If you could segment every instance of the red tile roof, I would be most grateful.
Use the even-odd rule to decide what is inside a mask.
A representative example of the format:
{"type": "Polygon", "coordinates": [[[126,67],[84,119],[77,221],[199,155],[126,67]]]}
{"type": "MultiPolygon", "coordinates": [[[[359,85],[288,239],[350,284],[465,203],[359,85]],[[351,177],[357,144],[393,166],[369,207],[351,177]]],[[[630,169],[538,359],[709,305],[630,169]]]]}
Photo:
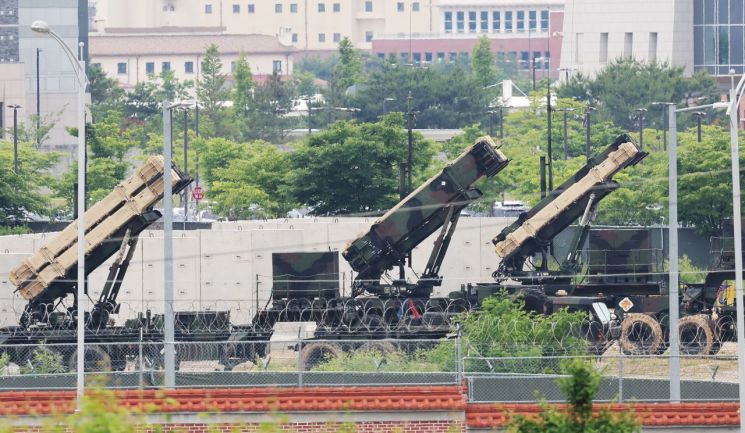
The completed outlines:
{"type": "MultiPolygon", "coordinates": [[[[486,404],[466,403],[465,390],[457,386],[396,386],[392,387],[351,387],[252,389],[183,389],[167,391],[157,390],[140,390],[119,391],[115,393],[120,400],[120,404],[134,411],[163,413],[186,412],[264,412],[268,411],[291,412],[314,411],[464,411],[468,427],[491,428],[504,425],[510,413],[529,415],[538,413],[541,409],[537,404],[486,404]]],[[[605,408],[615,411],[633,410],[645,426],[668,426],[709,425],[726,426],[739,424],[737,403],[637,403],[631,404],[594,405],[596,409],[605,408]]],[[[15,392],[0,392],[0,416],[42,415],[71,412],[74,408],[75,393],[71,391],[21,391],[15,392]]]]}

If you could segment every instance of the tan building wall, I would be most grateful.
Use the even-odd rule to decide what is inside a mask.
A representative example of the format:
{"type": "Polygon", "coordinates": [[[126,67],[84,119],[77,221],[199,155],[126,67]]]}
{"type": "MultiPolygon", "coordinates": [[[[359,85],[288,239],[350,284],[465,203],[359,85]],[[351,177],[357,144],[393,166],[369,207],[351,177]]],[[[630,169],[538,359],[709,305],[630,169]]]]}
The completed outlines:
{"type": "Polygon", "coordinates": [[[371,49],[370,39],[377,34],[419,34],[436,32],[439,27],[439,0],[244,0],[131,0],[126,2],[119,0],[96,0],[95,27],[99,33],[114,28],[140,28],[169,26],[182,27],[218,27],[229,33],[274,35],[298,49],[327,51],[336,50],[340,38],[349,37],[356,46],[363,49],[371,49]]]}

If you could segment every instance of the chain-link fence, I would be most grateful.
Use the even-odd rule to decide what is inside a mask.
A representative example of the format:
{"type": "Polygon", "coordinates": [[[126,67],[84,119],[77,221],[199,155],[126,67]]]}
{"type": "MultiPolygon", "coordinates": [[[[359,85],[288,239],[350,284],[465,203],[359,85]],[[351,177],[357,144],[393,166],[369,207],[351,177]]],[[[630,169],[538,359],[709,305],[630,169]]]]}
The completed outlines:
{"type": "MultiPolygon", "coordinates": [[[[173,343],[177,387],[345,386],[406,385],[440,385],[461,383],[457,367],[460,363],[457,354],[458,340],[387,340],[295,340],[273,341],[194,341],[173,343]]],[[[85,362],[86,380],[110,388],[141,388],[162,387],[164,382],[166,345],[161,342],[136,342],[85,344],[85,362]]],[[[15,344],[0,346],[0,389],[72,389],[76,387],[77,346],[73,344],[42,344],[34,345],[15,344]]]]}

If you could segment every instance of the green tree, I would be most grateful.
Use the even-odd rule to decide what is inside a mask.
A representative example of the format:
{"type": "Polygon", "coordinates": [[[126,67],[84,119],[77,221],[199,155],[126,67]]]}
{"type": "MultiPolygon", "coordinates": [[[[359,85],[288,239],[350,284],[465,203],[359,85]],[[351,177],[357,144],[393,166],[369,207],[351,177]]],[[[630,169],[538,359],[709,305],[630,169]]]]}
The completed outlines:
{"type": "Polygon", "coordinates": [[[536,418],[519,415],[511,416],[506,427],[507,433],[612,433],[632,433],[641,432],[641,425],[634,415],[633,411],[615,413],[607,408],[603,408],[598,411],[593,411],[593,401],[599,389],[602,379],[599,373],[595,372],[592,366],[580,359],[574,359],[566,364],[563,369],[567,377],[557,379],[559,387],[566,397],[567,401],[566,407],[560,408],[544,404],[541,411],[536,418]]]}
{"type": "Polygon", "coordinates": [[[42,193],[42,189],[52,186],[54,182],[51,171],[60,156],[56,153],[38,151],[30,142],[19,142],[19,174],[14,173],[14,160],[13,145],[11,141],[3,140],[0,144],[0,225],[13,225],[26,220],[28,214],[51,215],[48,198],[42,193]]]}
{"type": "Polygon", "coordinates": [[[257,87],[254,94],[254,106],[249,116],[248,128],[243,138],[253,140],[262,140],[270,142],[278,142],[284,138],[285,132],[292,120],[286,116],[290,113],[292,106],[292,98],[295,93],[291,82],[283,81],[275,71],[264,84],[257,87]]]}
{"type": "MultiPolygon", "coordinates": [[[[406,160],[406,133],[402,127],[403,119],[399,112],[387,116],[377,123],[361,124],[341,121],[331,125],[329,129],[310,136],[300,143],[291,155],[293,169],[290,175],[291,192],[297,202],[310,206],[316,215],[378,212],[389,208],[398,201],[398,182],[399,164],[406,160]]],[[[414,148],[414,164],[415,184],[421,182],[430,163],[435,149],[432,143],[417,137],[414,148]]]]}
{"type": "Polygon", "coordinates": [[[497,71],[495,65],[495,59],[492,51],[490,39],[486,36],[482,36],[474,47],[472,53],[472,69],[474,72],[475,78],[479,84],[483,87],[493,84],[497,81],[497,71]]]}
{"type": "Polygon", "coordinates": [[[252,99],[252,94],[255,84],[250,67],[243,52],[241,52],[235,64],[235,69],[233,73],[234,81],[234,87],[232,91],[232,96],[234,115],[238,118],[245,118],[249,110],[252,99]]]}
{"type": "Polygon", "coordinates": [[[201,62],[201,70],[199,79],[197,85],[197,96],[203,109],[202,112],[204,115],[202,123],[200,126],[200,132],[206,136],[225,136],[228,127],[226,118],[223,107],[223,103],[231,98],[228,90],[225,86],[226,79],[225,75],[221,72],[223,67],[220,56],[217,44],[210,44],[207,48],[204,56],[201,62]]]}
{"type": "Polygon", "coordinates": [[[92,106],[103,104],[115,104],[120,102],[124,96],[124,91],[119,85],[117,80],[108,77],[100,66],[96,64],[89,64],[87,74],[89,81],[88,89],[91,95],[91,100],[92,106]]]}

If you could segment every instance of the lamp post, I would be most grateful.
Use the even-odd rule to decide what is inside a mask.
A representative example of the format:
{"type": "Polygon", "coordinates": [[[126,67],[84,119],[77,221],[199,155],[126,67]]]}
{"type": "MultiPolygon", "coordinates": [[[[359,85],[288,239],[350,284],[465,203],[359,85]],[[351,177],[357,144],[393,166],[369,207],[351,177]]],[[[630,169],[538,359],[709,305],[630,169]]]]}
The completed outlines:
{"type": "Polygon", "coordinates": [[[490,110],[486,111],[489,116],[489,136],[492,137],[494,136],[494,116],[496,112],[490,105],[490,110]]]}
{"type": "Polygon", "coordinates": [[[40,104],[40,55],[41,49],[37,47],[36,52],[36,107],[37,111],[36,126],[36,140],[37,148],[40,144],[40,121],[41,117],[40,104]]]}
{"type": "Polygon", "coordinates": [[[407,174],[407,194],[412,192],[413,155],[413,129],[416,113],[412,109],[412,102],[413,98],[410,90],[407,97],[407,131],[408,135],[407,174]]]}
{"type": "MultiPolygon", "coordinates": [[[[722,109],[727,107],[727,103],[720,103],[676,109],[675,103],[668,103],[669,129],[670,133],[669,160],[669,225],[668,229],[669,247],[669,266],[670,270],[668,278],[669,314],[669,350],[670,400],[674,402],[680,402],[680,373],[679,342],[679,287],[678,264],[678,204],[677,181],[677,113],[705,109],[722,109]]],[[[735,217],[735,242],[736,276],[740,289],[738,293],[740,306],[742,302],[742,258],[737,249],[738,242],[739,220],[739,172],[737,175],[733,172],[733,199],[737,191],[737,199],[733,204],[736,210],[735,217]],[[739,259],[740,268],[736,268],[739,259]]],[[[743,390],[745,390],[745,382],[740,380],[740,404],[743,405],[743,390]]],[[[738,361],[739,365],[744,366],[745,359],[740,358],[738,361]]],[[[742,327],[742,320],[738,317],[738,327],[742,327]]],[[[733,154],[736,154],[736,143],[733,147],[733,154]]],[[[738,329],[738,340],[740,339],[741,334],[738,329]]],[[[740,377],[742,380],[742,374],[744,370],[740,370],[740,377]]],[[[738,351],[743,349],[738,343],[738,351]]],[[[733,160],[733,170],[736,164],[733,160]]],[[[737,316],[741,314],[740,308],[737,316]]]]}
{"type": "Polygon", "coordinates": [[[651,105],[658,105],[663,107],[661,114],[662,118],[663,143],[663,150],[667,151],[667,142],[668,120],[668,109],[664,108],[671,104],[668,102],[652,102],[651,105]]]}
{"type": "Polygon", "coordinates": [[[17,104],[12,104],[7,107],[13,109],[13,135],[14,157],[14,172],[16,175],[19,173],[18,150],[18,145],[17,122],[17,110],[22,107],[17,104]]]}
{"type": "Polygon", "coordinates": [[[740,201],[741,195],[740,185],[739,148],[738,136],[739,130],[739,104],[745,82],[745,74],[740,80],[735,88],[730,89],[729,102],[727,113],[730,118],[731,164],[733,191],[733,202],[735,265],[737,341],[738,362],[740,431],[745,431],[745,403],[744,399],[745,393],[745,320],[743,310],[743,288],[742,273],[743,269],[742,248],[741,205],[740,201]]]}
{"type": "Polygon", "coordinates": [[[85,92],[88,81],[85,71],[85,62],[82,55],[83,43],[79,43],[77,55],[45,21],[36,20],[31,25],[31,30],[41,35],[49,35],[60,45],[76,73],[76,78],[78,82],[78,153],[77,202],[79,212],[78,216],[77,253],[77,289],[76,294],[77,330],[77,408],[81,407],[84,388],[85,355],[84,351],[85,331],[85,312],[87,308],[87,298],[85,292],[85,187],[85,158],[86,154],[85,131],[85,92]]]}
{"type": "Polygon", "coordinates": [[[639,149],[643,151],[643,137],[644,117],[644,113],[648,110],[645,108],[638,108],[634,110],[638,113],[637,115],[639,126],[639,149]]]}

